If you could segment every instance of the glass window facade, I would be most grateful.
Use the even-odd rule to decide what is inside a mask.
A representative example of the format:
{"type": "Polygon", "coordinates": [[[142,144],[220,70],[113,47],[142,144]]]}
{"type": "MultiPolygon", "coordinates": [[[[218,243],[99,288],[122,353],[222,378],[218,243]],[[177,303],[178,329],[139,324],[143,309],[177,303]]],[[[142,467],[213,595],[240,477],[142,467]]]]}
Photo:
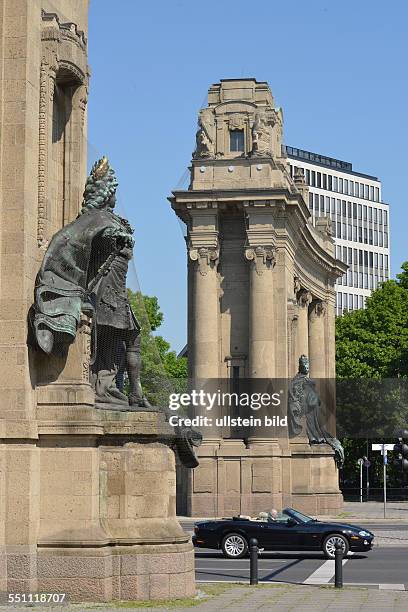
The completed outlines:
{"type": "Polygon", "coordinates": [[[386,204],[381,202],[381,186],[376,178],[363,175],[353,175],[351,164],[347,167],[339,167],[330,163],[323,171],[323,162],[316,159],[299,157],[309,167],[305,169],[305,180],[309,187],[309,208],[314,221],[316,217],[325,215],[331,218],[333,235],[336,245],[336,257],[349,265],[348,271],[336,282],[337,307],[336,312],[339,316],[346,310],[353,310],[364,307],[366,297],[382,282],[390,278],[389,259],[389,212],[386,204]]]}

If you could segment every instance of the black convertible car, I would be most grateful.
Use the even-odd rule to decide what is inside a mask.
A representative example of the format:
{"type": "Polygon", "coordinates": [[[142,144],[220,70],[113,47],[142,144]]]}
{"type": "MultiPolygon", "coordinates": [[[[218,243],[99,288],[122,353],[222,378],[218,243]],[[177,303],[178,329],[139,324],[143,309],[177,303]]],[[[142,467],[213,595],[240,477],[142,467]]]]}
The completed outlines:
{"type": "Polygon", "coordinates": [[[299,551],[314,551],[321,550],[329,560],[334,558],[335,546],[336,542],[341,542],[344,556],[350,551],[366,552],[371,549],[373,545],[374,534],[360,527],[348,524],[322,522],[317,520],[291,508],[286,508],[273,519],[268,513],[260,513],[258,517],[253,518],[240,516],[222,520],[199,522],[194,527],[193,546],[214,549],[222,549],[225,557],[232,558],[243,558],[248,552],[249,541],[252,537],[257,539],[259,548],[268,551],[294,550],[299,551]]]}

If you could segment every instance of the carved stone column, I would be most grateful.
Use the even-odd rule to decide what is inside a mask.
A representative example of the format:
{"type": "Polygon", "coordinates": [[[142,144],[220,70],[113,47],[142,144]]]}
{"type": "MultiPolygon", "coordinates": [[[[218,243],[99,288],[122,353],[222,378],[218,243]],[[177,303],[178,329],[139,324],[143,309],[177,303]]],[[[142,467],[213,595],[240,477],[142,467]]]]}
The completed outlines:
{"type": "Polygon", "coordinates": [[[275,246],[254,246],[245,250],[245,257],[250,263],[249,315],[249,378],[274,378],[275,370],[275,344],[274,321],[273,278],[272,272],[275,262],[275,246]]]}
{"type": "Polygon", "coordinates": [[[324,379],[326,375],[325,360],[326,362],[325,329],[325,317],[327,309],[326,303],[321,300],[314,300],[311,304],[309,315],[309,350],[310,372],[310,377],[317,379],[324,379]]]}
{"type": "Polygon", "coordinates": [[[192,380],[217,379],[219,372],[219,330],[218,322],[219,304],[217,270],[219,251],[218,247],[207,246],[196,248],[189,248],[189,255],[190,263],[193,267],[193,311],[194,321],[191,331],[190,343],[192,354],[192,380]]]}
{"type": "Polygon", "coordinates": [[[309,306],[312,300],[312,295],[307,289],[301,289],[297,295],[299,307],[297,329],[298,330],[297,337],[297,343],[298,359],[303,354],[307,356],[309,355],[309,343],[308,320],[308,312],[309,306]]]}

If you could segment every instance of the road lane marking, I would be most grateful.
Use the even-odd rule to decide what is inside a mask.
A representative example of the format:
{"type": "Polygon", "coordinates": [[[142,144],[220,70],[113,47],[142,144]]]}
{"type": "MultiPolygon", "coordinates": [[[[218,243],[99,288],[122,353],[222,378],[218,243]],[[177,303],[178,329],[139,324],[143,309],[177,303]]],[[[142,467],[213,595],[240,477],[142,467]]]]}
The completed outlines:
{"type": "MultiPolygon", "coordinates": [[[[329,583],[333,577],[335,573],[335,560],[327,560],[314,572],[302,583],[305,584],[322,584],[329,583]]],[[[343,559],[342,563],[343,567],[349,559],[343,559]]],[[[352,552],[347,553],[349,556],[355,554],[352,552]]]]}
{"type": "MultiPolygon", "coordinates": [[[[201,573],[206,571],[207,570],[213,571],[217,570],[224,571],[244,571],[248,572],[251,570],[248,567],[236,566],[232,568],[221,566],[215,567],[217,566],[214,566],[210,567],[196,567],[196,572],[201,573]]],[[[270,568],[258,567],[258,570],[264,572],[273,571],[277,568],[270,568]]]]}

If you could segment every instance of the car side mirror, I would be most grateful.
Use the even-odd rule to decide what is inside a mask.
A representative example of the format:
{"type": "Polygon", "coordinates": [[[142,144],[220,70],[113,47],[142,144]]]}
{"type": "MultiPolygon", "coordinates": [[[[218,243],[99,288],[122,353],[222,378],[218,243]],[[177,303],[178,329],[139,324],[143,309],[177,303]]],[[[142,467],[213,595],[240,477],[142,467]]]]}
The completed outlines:
{"type": "Polygon", "coordinates": [[[297,524],[294,518],[291,517],[287,519],[287,525],[291,527],[296,525],[297,524]]]}

